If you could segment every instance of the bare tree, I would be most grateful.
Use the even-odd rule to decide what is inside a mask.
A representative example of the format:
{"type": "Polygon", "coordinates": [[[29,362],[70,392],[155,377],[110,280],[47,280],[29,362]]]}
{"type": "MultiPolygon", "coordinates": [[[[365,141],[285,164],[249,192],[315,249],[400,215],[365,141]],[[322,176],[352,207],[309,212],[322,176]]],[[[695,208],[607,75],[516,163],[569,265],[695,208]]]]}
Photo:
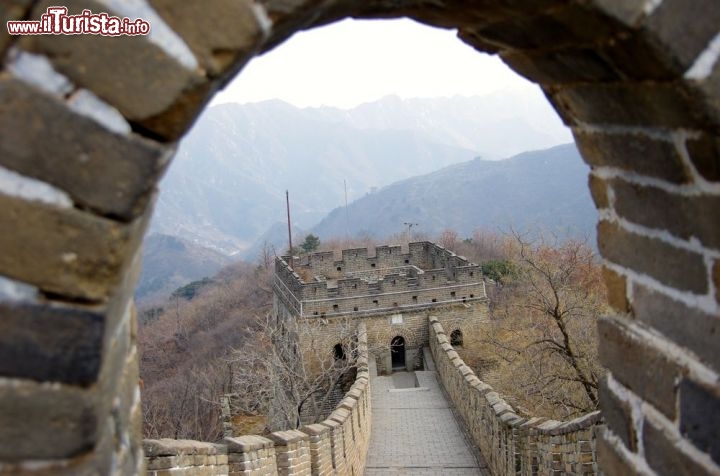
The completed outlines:
{"type": "Polygon", "coordinates": [[[279,321],[269,314],[261,321],[262,331],[255,342],[235,351],[231,358],[234,370],[233,387],[242,392],[237,409],[251,415],[260,412],[268,412],[272,430],[298,428],[303,424],[321,421],[343,395],[346,389],[342,384],[353,381],[356,362],[356,324],[347,319],[336,319],[332,326],[336,339],[334,346],[329,346],[322,328],[328,324],[319,319],[308,319],[279,321]]]}
{"type": "Polygon", "coordinates": [[[598,405],[598,379],[604,371],[598,363],[597,350],[596,319],[606,310],[606,293],[601,277],[600,268],[591,249],[583,242],[570,240],[560,244],[532,243],[517,233],[513,233],[515,244],[513,259],[515,274],[496,297],[497,301],[493,311],[494,320],[486,339],[497,359],[496,379],[492,382],[519,404],[546,415],[563,418],[595,410],[598,405]]]}

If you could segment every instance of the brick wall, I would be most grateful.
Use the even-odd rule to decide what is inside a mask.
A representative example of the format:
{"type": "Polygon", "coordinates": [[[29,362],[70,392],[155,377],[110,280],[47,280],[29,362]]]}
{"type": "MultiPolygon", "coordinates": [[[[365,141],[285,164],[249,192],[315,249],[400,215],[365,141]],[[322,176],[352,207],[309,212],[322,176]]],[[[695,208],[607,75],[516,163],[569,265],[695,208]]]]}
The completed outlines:
{"type": "Polygon", "coordinates": [[[144,441],[147,471],[147,476],[229,476],[252,475],[319,475],[350,474],[361,475],[364,471],[371,431],[371,397],[368,361],[367,333],[363,323],[358,325],[358,354],[357,375],[354,383],[343,399],[327,419],[319,423],[302,427],[298,430],[277,431],[266,436],[250,435],[225,438],[221,445],[194,441],[165,439],[144,441]]]}
{"type": "Polygon", "coordinates": [[[504,475],[509,474],[531,475],[538,474],[598,474],[596,455],[595,427],[600,421],[600,412],[594,412],[570,421],[557,421],[544,418],[523,418],[488,385],[479,380],[451,346],[443,326],[437,318],[429,317],[430,346],[439,377],[472,437],[494,474],[504,475]]]}
{"type": "MultiPolygon", "coordinates": [[[[0,28],[0,278],[0,471],[13,474],[131,474],[141,471],[137,362],[131,299],[140,241],[153,207],[156,185],[178,142],[213,96],[257,53],[273,48],[301,30],[346,18],[412,18],[429,25],[458,29],[458,38],[481,52],[495,54],[518,73],[539,85],[577,140],[584,160],[593,168],[588,183],[599,212],[598,242],[615,313],[601,323],[600,355],[609,372],[600,406],[613,417],[598,441],[599,462],[610,473],[714,474],[720,472],[719,425],[712,416],[720,414],[718,327],[720,312],[720,205],[720,11],[715,0],[546,0],[410,1],[210,0],[205,2],[65,0],[72,14],[83,10],[150,19],[155,36],[106,38],[92,35],[13,37],[0,28]]],[[[0,21],[38,18],[53,1],[4,0],[0,6],[0,21]]]]}

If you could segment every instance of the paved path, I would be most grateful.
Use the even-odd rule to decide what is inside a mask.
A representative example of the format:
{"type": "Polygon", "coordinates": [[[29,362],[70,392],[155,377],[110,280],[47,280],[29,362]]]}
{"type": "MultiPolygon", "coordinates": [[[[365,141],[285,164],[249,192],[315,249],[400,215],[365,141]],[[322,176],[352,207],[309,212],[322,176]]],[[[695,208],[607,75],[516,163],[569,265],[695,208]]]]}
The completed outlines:
{"type": "Polygon", "coordinates": [[[372,376],[372,427],[370,444],[365,476],[390,475],[437,475],[460,476],[486,474],[481,468],[476,457],[460,429],[446,400],[433,371],[395,373],[391,376],[372,376]]]}

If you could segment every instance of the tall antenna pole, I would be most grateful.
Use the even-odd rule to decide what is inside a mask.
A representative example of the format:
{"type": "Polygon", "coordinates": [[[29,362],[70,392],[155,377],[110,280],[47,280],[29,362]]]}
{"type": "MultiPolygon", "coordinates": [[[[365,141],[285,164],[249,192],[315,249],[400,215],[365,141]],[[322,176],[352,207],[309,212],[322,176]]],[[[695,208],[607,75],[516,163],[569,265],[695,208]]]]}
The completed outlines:
{"type": "Polygon", "coordinates": [[[348,209],[347,188],[346,181],[344,178],[345,205],[346,219],[346,237],[349,241],[350,236],[349,229],[349,216],[348,209]]]}
{"type": "Polygon", "coordinates": [[[290,213],[289,196],[289,192],[290,191],[286,190],[286,197],[287,215],[288,229],[289,249],[290,261],[289,263],[290,267],[293,267],[293,247],[292,243],[291,222],[290,213]]]}

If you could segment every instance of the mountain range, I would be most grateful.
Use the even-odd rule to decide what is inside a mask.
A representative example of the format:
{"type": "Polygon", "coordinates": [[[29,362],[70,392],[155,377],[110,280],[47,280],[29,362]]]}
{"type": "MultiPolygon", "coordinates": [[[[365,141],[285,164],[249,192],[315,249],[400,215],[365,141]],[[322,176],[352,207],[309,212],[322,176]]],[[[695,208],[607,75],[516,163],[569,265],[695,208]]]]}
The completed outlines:
{"type": "Polygon", "coordinates": [[[405,100],[392,96],[348,110],[325,107],[301,109],[277,100],[251,104],[223,104],[209,108],[180,146],[173,163],[160,186],[161,191],[150,232],[181,237],[185,240],[227,254],[244,254],[274,225],[285,220],[285,190],[289,190],[294,225],[309,230],[334,208],[362,197],[394,182],[478,157],[497,159],[527,150],[546,147],[569,140],[569,134],[551,110],[542,95],[509,93],[484,96],[405,100]]]}
{"type": "Polygon", "coordinates": [[[588,166],[583,162],[575,145],[567,144],[544,150],[524,153],[503,161],[491,161],[476,159],[444,168],[438,171],[396,182],[354,202],[346,208],[339,206],[310,231],[322,238],[363,235],[381,238],[402,232],[406,229],[403,223],[414,223],[413,230],[432,237],[447,229],[453,229],[465,238],[478,228],[492,231],[527,230],[541,230],[563,237],[582,237],[594,244],[596,214],[587,185],[588,166]]]}

